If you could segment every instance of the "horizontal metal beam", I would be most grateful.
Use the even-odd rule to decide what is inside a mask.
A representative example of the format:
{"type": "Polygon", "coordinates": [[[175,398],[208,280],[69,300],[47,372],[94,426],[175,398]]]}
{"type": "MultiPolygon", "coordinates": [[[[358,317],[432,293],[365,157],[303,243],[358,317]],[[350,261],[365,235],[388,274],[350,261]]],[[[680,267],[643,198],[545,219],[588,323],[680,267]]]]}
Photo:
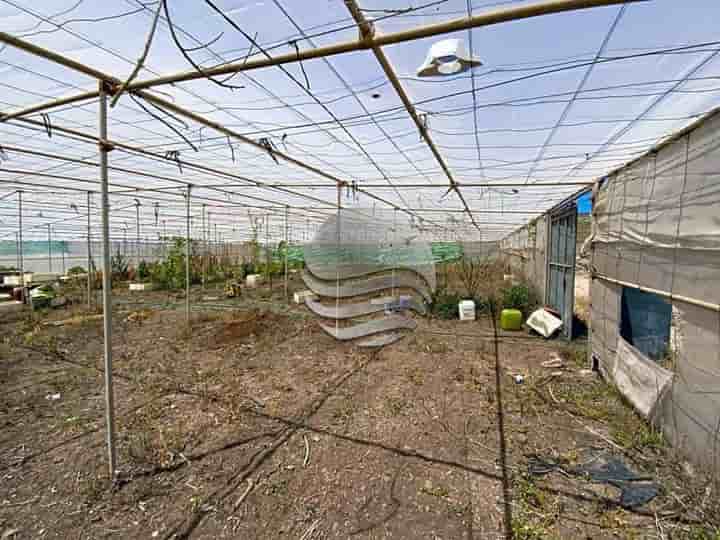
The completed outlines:
{"type": "MultiPolygon", "coordinates": [[[[217,169],[182,158],[176,158],[146,150],[130,144],[110,139],[105,142],[117,149],[138,154],[152,159],[169,163],[173,165],[179,164],[185,167],[217,176],[245,182],[233,184],[228,183],[208,185],[208,189],[218,190],[221,188],[233,186],[265,188],[271,190],[275,190],[317,203],[330,205],[334,208],[333,204],[303,193],[296,193],[284,188],[269,187],[263,182],[221,169],[217,169]]],[[[96,135],[53,124],[53,131],[77,138],[93,144],[100,142],[96,135]]],[[[15,121],[42,127],[42,122],[36,120],[24,118],[19,118],[15,121]]],[[[243,197],[241,193],[218,191],[224,194],[243,197]]],[[[141,191],[132,186],[128,186],[127,191],[141,191]]],[[[162,188],[155,188],[154,191],[162,191],[162,188]]],[[[186,186],[189,182],[185,182],[179,185],[186,186]]]]}
{"type": "MultiPolygon", "coordinates": [[[[218,123],[176,105],[147,92],[138,92],[138,95],[164,109],[189,119],[263,151],[269,151],[258,142],[242,135],[218,123]]],[[[86,140],[91,140],[139,153],[152,156],[157,159],[163,159],[170,162],[179,161],[144,150],[121,142],[109,140],[101,141],[95,136],[75,130],[53,126],[54,130],[76,136],[86,140]]],[[[342,185],[348,185],[346,181],[294,158],[280,151],[273,150],[271,154],[283,160],[334,182],[335,186],[342,185]]],[[[211,171],[223,176],[237,178],[249,183],[242,186],[247,188],[249,184],[261,188],[284,190],[281,185],[272,185],[234,175],[225,171],[214,170],[202,165],[191,164],[193,167],[211,171]]],[[[415,217],[412,212],[400,207],[396,204],[358,187],[357,191],[376,201],[415,217]]],[[[324,204],[328,202],[304,194],[300,194],[286,191],[286,193],[324,204]]],[[[17,121],[38,125],[43,125],[39,122],[31,119],[18,118],[17,121]]],[[[229,186],[226,184],[207,187],[210,189],[229,186]]],[[[321,187],[331,187],[324,183],[321,187]]],[[[242,195],[234,193],[227,192],[231,195],[242,195]]],[[[0,117],[0,122],[7,119],[0,117]]],[[[131,188],[134,186],[122,186],[126,188],[131,188]]],[[[180,163],[189,163],[185,160],[180,163]]]]}
{"type": "Polygon", "coordinates": [[[387,77],[411,118],[415,124],[422,138],[429,148],[436,161],[440,166],[448,180],[450,187],[458,196],[470,219],[477,228],[477,224],[464,197],[458,188],[457,183],[444,158],[435,144],[425,124],[417,112],[410,98],[401,83],[382,47],[374,43],[373,37],[375,30],[372,24],[368,21],[355,0],[345,0],[345,5],[360,28],[361,38],[365,41],[369,41],[372,45],[372,50],[387,77]]]}
{"type": "MultiPolygon", "coordinates": [[[[626,0],[547,0],[528,5],[504,7],[476,15],[388,34],[376,36],[371,39],[361,39],[269,57],[246,60],[205,69],[200,73],[196,69],[139,81],[127,85],[125,92],[134,92],[168,84],[172,84],[269,67],[326,57],[388,45],[396,44],[474,28],[557,13],[626,3],[626,0]]],[[[123,83],[120,80],[73,60],[20,39],[4,32],[0,32],[0,41],[17,48],[44,58],[99,80],[103,80],[117,86],[123,83]]],[[[5,118],[13,118],[59,106],[97,98],[100,92],[94,90],[50,101],[8,114],[5,118]]]]}
{"type": "MultiPolygon", "coordinates": [[[[576,187],[581,186],[585,187],[592,186],[595,182],[583,182],[576,181],[572,182],[548,182],[525,184],[520,182],[516,183],[488,183],[456,182],[457,187],[472,188],[495,188],[499,189],[508,188],[516,188],[520,189],[533,188],[558,187],[576,187]]],[[[393,185],[383,184],[361,183],[362,190],[370,188],[390,190],[397,189],[437,189],[448,190],[448,184],[397,184],[393,185]]],[[[335,187],[327,184],[307,183],[269,183],[264,186],[271,187],[321,189],[335,189],[335,187]]],[[[232,187],[233,184],[222,184],[223,186],[232,187]]],[[[197,186],[200,187],[214,187],[214,184],[209,186],[197,186]]]]}
{"type": "Polygon", "coordinates": [[[637,283],[615,279],[605,275],[597,273],[592,273],[591,278],[619,285],[636,289],[642,291],[652,293],[670,300],[676,300],[705,308],[713,311],[720,312],[720,304],[710,302],[681,295],[675,294],[671,292],[661,290],[643,286],[637,283]]]}

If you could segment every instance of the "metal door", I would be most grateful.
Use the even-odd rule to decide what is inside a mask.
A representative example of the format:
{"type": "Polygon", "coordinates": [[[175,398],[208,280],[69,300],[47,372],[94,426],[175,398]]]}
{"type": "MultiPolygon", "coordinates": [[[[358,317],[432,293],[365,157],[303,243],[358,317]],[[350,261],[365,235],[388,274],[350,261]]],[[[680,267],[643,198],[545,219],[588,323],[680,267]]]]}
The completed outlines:
{"type": "Polygon", "coordinates": [[[545,304],[558,311],[563,322],[562,333],[567,339],[571,339],[574,307],[574,285],[575,269],[577,208],[574,202],[572,203],[559,209],[550,216],[549,231],[549,247],[547,263],[547,282],[545,304]]]}

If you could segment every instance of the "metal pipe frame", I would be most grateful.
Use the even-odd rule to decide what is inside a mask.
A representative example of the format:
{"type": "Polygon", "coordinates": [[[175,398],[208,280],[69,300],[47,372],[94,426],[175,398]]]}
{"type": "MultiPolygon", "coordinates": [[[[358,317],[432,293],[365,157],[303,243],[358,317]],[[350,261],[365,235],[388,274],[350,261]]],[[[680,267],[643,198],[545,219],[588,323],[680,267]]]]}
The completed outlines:
{"type": "MultiPolygon", "coordinates": [[[[572,182],[540,182],[525,184],[517,182],[513,183],[469,182],[455,182],[454,186],[458,187],[475,188],[534,188],[557,187],[574,187],[581,186],[586,188],[593,185],[595,181],[574,181],[572,182]]],[[[392,186],[387,184],[362,184],[366,188],[392,190],[396,188],[409,189],[414,190],[427,188],[430,189],[442,189],[447,190],[449,186],[441,184],[397,184],[392,186]]],[[[269,187],[291,187],[334,190],[334,186],[325,184],[305,183],[274,183],[265,185],[269,187]]],[[[234,184],[221,184],[230,187],[234,187],[234,184]]],[[[206,185],[199,185],[198,187],[209,187],[206,185]]],[[[396,210],[402,210],[402,208],[397,207],[396,210]]]]}
{"type": "MultiPolygon", "coordinates": [[[[108,155],[110,148],[107,144],[99,143],[100,161],[101,193],[102,216],[103,288],[102,294],[103,304],[104,348],[104,371],[105,389],[108,462],[111,483],[115,481],[117,469],[117,459],[115,443],[114,402],[112,356],[112,282],[110,258],[109,219],[108,164],[108,155]]],[[[100,98],[99,103],[99,136],[102,141],[107,140],[107,96],[104,82],[98,82],[100,98]]]]}
{"type": "Polygon", "coordinates": [[[47,226],[48,250],[48,270],[51,274],[52,272],[52,263],[51,230],[51,226],[48,222],[47,226]]]}
{"type": "Polygon", "coordinates": [[[189,329],[190,325],[190,268],[191,260],[190,262],[191,222],[190,206],[191,204],[191,186],[188,184],[186,195],[186,224],[185,255],[185,269],[186,291],[186,323],[189,329]]]}
{"type": "Polygon", "coordinates": [[[20,269],[22,293],[24,302],[28,301],[28,293],[25,280],[24,258],[23,237],[22,233],[23,229],[22,189],[17,191],[18,211],[18,218],[19,228],[18,232],[19,244],[19,255],[20,269]]]}
{"type": "MultiPolygon", "coordinates": [[[[388,76],[392,73],[391,81],[401,97],[416,124],[423,125],[388,63],[380,47],[457,31],[555,13],[623,3],[626,0],[546,0],[535,4],[497,9],[478,15],[375,37],[369,31],[361,31],[361,39],[306,51],[239,63],[229,64],[207,70],[186,72],[125,85],[118,78],[6,33],[0,31],[0,41],[34,55],[41,57],[107,84],[114,94],[120,87],[127,92],[132,92],[157,106],[175,113],[263,151],[268,151],[265,146],[234,131],[145,91],[152,87],[242,71],[324,57],[365,49],[372,49],[380,61],[385,58],[384,69],[389,67],[388,76]]],[[[91,99],[102,95],[102,89],[95,92],[89,92],[58,99],[0,116],[0,122],[56,107],[91,99]]],[[[331,180],[339,186],[346,185],[346,181],[276,150],[272,150],[273,155],[287,162],[331,180]]],[[[451,181],[451,189],[456,191],[473,222],[474,218],[462,195],[454,184],[451,174],[436,148],[433,153],[451,181]]],[[[360,190],[367,196],[413,216],[418,217],[393,203],[366,191],[360,190]]],[[[358,8],[357,13],[365,26],[367,23],[358,8]]],[[[428,136],[426,140],[431,148],[435,148],[428,136]]],[[[427,133],[424,127],[420,133],[427,133]]]]}
{"type": "MultiPolygon", "coordinates": [[[[172,196],[185,196],[175,191],[187,187],[187,183],[169,188],[136,188],[120,184],[112,183],[108,185],[127,189],[109,192],[113,195],[124,196],[133,198],[140,197],[139,192],[147,192],[165,194],[172,196]]],[[[0,173],[5,173],[68,181],[72,181],[94,185],[98,183],[96,180],[71,176],[37,172],[26,170],[2,168],[0,173]]],[[[226,206],[268,210],[268,206],[253,205],[237,202],[230,202],[207,197],[200,198],[209,202],[222,203],[226,206]]],[[[215,186],[248,187],[244,184],[219,184],[206,187],[209,191],[218,191],[215,186]]],[[[233,192],[225,192],[237,197],[258,199],[260,198],[233,192]]],[[[87,192],[87,189],[75,189],[65,186],[53,186],[65,190],[83,192],[87,192]]],[[[9,183],[21,185],[36,185],[34,184],[10,179],[5,181],[9,183]]],[[[145,196],[143,198],[168,202],[167,199],[152,198],[145,196]]],[[[279,211],[285,207],[271,207],[279,211]]],[[[112,170],[123,170],[119,168],[108,167],[112,170]]],[[[320,214],[318,209],[319,216],[324,218],[326,214],[320,214]]],[[[323,188],[332,187],[322,184],[323,188]]],[[[197,188],[206,188],[201,185],[197,188]]]]}
{"type": "Polygon", "coordinates": [[[464,197],[458,188],[457,183],[445,160],[439,151],[427,129],[427,125],[422,121],[382,48],[373,42],[374,27],[365,17],[355,0],[345,0],[345,4],[360,29],[361,40],[371,42],[371,49],[408,113],[412,119],[435,159],[442,169],[450,184],[450,189],[456,193],[474,226],[479,230],[479,227],[464,197]]]}
{"type": "MultiPolygon", "coordinates": [[[[201,72],[193,70],[134,82],[124,87],[124,91],[137,93],[159,86],[184,82],[293,63],[390,45],[486,26],[546,15],[583,9],[627,3],[627,0],[545,0],[533,4],[500,8],[476,15],[388,34],[344,42],[322,47],[275,56],[244,60],[205,69],[201,72]]],[[[0,32],[0,41],[9,45],[79,72],[91,78],[111,83],[115,90],[120,88],[124,81],[76,61],[28,42],[4,32],[0,32]]],[[[99,96],[98,91],[89,91],[39,104],[5,115],[5,119],[15,118],[56,107],[93,99],[99,96]]]]}
{"type": "Polygon", "coordinates": [[[92,307],[92,264],[91,241],[91,192],[87,192],[87,197],[87,306],[89,311],[92,307]]]}
{"type": "Polygon", "coordinates": [[[592,273],[591,277],[602,281],[636,289],[642,291],[652,293],[670,300],[671,301],[677,300],[686,303],[705,308],[713,311],[720,312],[720,304],[710,302],[681,295],[675,294],[671,292],[643,286],[637,283],[620,280],[598,273],[592,273]]]}
{"type": "MultiPolygon", "coordinates": [[[[221,184],[213,185],[207,188],[235,196],[255,199],[259,198],[223,190],[218,187],[229,187],[238,186],[247,187],[248,185],[261,188],[273,189],[318,203],[328,205],[333,208],[334,204],[303,193],[297,193],[278,186],[271,186],[265,183],[247,178],[225,171],[211,168],[204,165],[179,159],[176,160],[163,155],[154,153],[128,144],[112,140],[100,141],[96,136],[79,131],[54,125],[53,130],[57,132],[78,137],[85,140],[97,143],[104,142],[115,148],[169,162],[175,164],[179,163],[185,166],[205,172],[209,172],[215,175],[247,182],[246,184],[221,184]]],[[[363,188],[357,187],[357,191],[372,199],[382,203],[392,208],[397,208],[409,215],[414,215],[407,210],[399,207],[395,204],[370,192],[363,188]]],[[[43,123],[31,119],[19,118],[18,121],[42,127],[43,123]]],[[[325,176],[337,184],[346,185],[345,181],[331,175],[325,176]]],[[[249,208],[260,208],[267,209],[267,206],[260,206],[244,205],[237,203],[241,206],[245,206],[249,208]]],[[[129,192],[134,193],[139,189],[129,186],[125,186],[129,192]]],[[[163,188],[145,188],[149,191],[163,191],[163,188]]],[[[212,123],[212,125],[204,124],[214,129],[220,124],[212,123]]],[[[41,174],[22,171],[17,174],[41,174]]],[[[228,130],[227,136],[234,136],[234,132],[228,130]]],[[[176,113],[182,115],[184,110],[179,108],[176,113]]],[[[299,166],[303,167],[302,162],[295,160],[299,166]]],[[[191,113],[194,118],[203,118],[191,113]]],[[[313,167],[313,172],[317,171],[326,174],[313,167]]],[[[273,152],[280,157],[281,153],[273,152]]],[[[246,139],[254,144],[254,140],[246,139]]],[[[332,187],[323,184],[322,187],[332,187]]],[[[268,150],[262,147],[263,152],[268,150]]],[[[0,121],[4,120],[0,116],[0,121]]],[[[188,184],[183,182],[183,186],[188,184]]]]}
{"type": "MultiPolygon", "coordinates": [[[[327,204],[329,208],[335,207],[332,203],[307,195],[280,188],[267,188],[268,184],[239,175],[182,159],[174,159],[125,143],[113,140],[109,140],[105,142],[115,148],[132,153],[136,153],[154,160],[168,162],[174,165],[180,164],[185,167],[219,176],[236,180],[241,180],[247,183],[231,185],[244,187],[251,186],[260,188],[275,189],[284,193],[322,204],[327,204]]],[[[100,166],[95,162],[32,150],[23,149],[13,146],[3,146],[4,149],[51,159],[60,159],[68,162],[91,166],[100,166]]],[[[188,182],[170,177],[113,166],[110,170],[173,182],[185,188],[188,182]]],[[[75,130],[54,125],[52,131],[76,137],[93,144],[100,142],[97,136],[75,130]]],[[[261,198],[234,192],[228,192],[217,188],[231,184],[214,184],[207,188],[221,193],[262,202],[267,200],[261,198]]],[[[24,123],[41,126],[42,123],[31,119],[18,119],[24,123]]],[[[144,188],[143,191],[163,191],[169,188],[144,188]]],[[[127,193],[138,192],[137,188],[127,186],[127,193]]],[[[30,174],[27,170],[16,174],[30,174]]],[[[121,193],[114,190],[112,194],[121,193]]],[[[3,171],[12,172],[11,170],[3,169],[3,171]]],[[[265,205],[257,208],[267,208],[265,205]]]]}
{"type": "Polygon", "coordinates": [[[284,258],[284,291],[286,303],[289,299],[288,294],[288,251],[289,245],[288,212],[288,207],[286,207],[284,223],[284,239],[285,243],[284,258]]]}

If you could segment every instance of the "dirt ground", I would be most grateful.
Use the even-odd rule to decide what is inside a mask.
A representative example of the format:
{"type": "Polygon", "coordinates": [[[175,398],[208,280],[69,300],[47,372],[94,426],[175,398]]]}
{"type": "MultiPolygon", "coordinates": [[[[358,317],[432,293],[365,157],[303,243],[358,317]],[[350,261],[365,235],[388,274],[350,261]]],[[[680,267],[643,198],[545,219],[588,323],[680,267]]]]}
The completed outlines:
{"type": "Polygon", "coordinates": [[[37,320],[2,324],[3,341],[0,347],[1,418],[0,451],[0,538],[229,538],[502,539],[510,529],[518,539],[563,538],[711,538],[718,496],[698,471],[687,465],[594,374],[587,371],[582,343],[572,347],[519,333],[500,337],[497,356],[490,321],[468,322],[419,319],[419,329],[395,345],[374,352],[337,342],[322,331],[305,307],[286,304],[280,287],[271,299],[263,290],[233,301],[220,300],[217,292],[193,291],[193,324],[187,331],[181,296],[153,291],[139,298],[118,292],[113,325],[114,374],[119,479],[109,486],[104,414],[102,321],[79,306],[54,311],[37,320]],[[560,472],[535,477],[528,474],[528,462],[535,455],[570,467],[599,452],[613,453],[662,486],[658,497],[637,509],[625,510],[618,503],[618,489],[560,472]],[[542,368],[553,352],[564,358],[563,368],[542,368]]]}

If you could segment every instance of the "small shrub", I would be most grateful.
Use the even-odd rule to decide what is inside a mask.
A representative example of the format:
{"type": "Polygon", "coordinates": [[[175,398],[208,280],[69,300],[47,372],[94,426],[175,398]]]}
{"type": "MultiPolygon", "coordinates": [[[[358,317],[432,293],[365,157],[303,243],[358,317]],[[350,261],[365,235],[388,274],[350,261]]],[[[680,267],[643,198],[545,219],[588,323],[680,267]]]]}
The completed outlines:
{"type": "MultiPolygon", "coordinates": [[[[153,282],[162,288],[169,289],[179,289],[185,286],[186,273],[185,262],[185,239],[181,238],[175,238],[173,244],[170,248],[164,260],[158,263],[147,265],[147,269],[153,282]]],[[[190,280],[191,284],[200,283],[200,271],[197,264],[193,264],[193,257],[194,245],[191,241],[190,274],[190,280]]]]}
{"type": "Polygon", "coordinates": [[[150,277],[150,272],[148,263],[144,259],[139,263],[136,274],[136,279],[140,281],[144,281],[150,277]]]}
{"type": "Polygon", "coordinates": [[[611,425],[611,437],[624,448],[635,449],[639,451],[650,450],[659,450],[665,446],[665,441],[661,432],[643,421],[634,421],[623,424],[618,420],[616,425],[611,425]]]}
{"type": "Polygon", "coordinates": [[[124,280],[128,279],[128,267],[129,265],[128,260],[125,256],[121,254],[119,248],[115,255],[111,257],[110,263],[111,267],[111,275],[112,279],[117,280],[124,280]]]}
{"type": "Polygon", "coordinates": [[[495,305],[495,299],[490,297],[484,298],[480,296],[476,296],[474,299],[476,311],[476,314],[491,314],[495,305]]]}
{"type": "Polygon", "coordinates": [[[241,266],[242,270],[242,277],[244,277],[248,275],[257,274],[256,270],[255,265],[253,262],[244,261],[241,266]]]}
{"type": "Polygon", "coordinates": [[[459,318],[458,304],[461,300],[459,295],[452,293],[441,293],[433,298],[432,309],[432,314],[441,319],[450,320],[459,318]]]}
{"type": "Polygon", "coordinates": [[[463,256],[456,266],[456,273],[468,297],[474,297],[478,295],[481,286],[485,280],[486,272],[486,264],[478,259],[473,259],[463,256]]]}
{"type": "Polygon", "coordinates": [[[81,274],[85,273],[85,269],[83,267],[79,266],[72,266],[67,272],[68,275],[72,275],[81,274]]]}
{"type": "Polygon", "coordinates": [[[529,313],[531,306],[531,295],[529,287],[523,284],[510,286],[502,291],[501,304],[503,309],[519,309],[525,316],[529,313]]]}

